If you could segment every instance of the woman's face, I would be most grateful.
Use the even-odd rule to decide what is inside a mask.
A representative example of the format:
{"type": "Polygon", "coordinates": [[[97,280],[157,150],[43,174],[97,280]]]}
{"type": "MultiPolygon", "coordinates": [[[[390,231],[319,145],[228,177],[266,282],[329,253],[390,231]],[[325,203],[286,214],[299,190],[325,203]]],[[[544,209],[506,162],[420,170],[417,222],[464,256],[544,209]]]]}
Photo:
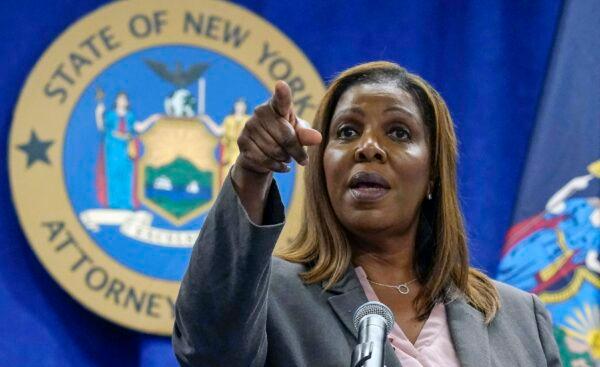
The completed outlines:
{"type": "Polygon", "coordinates": [[[329,129],[329,139],[326,146],[323,159],[327,189],[335,214],[347,230],[359,238],[365,238],[403,234],[410,228],[417,225],[420,204],[427,194],[430,174],[429,169],[430,156],[427,130],[418,107],[410,94],[391,83],[378,84],[357,84],[343,93],[336,106],[329,129]]]}
{"type": "Polygon", "coordinates": [[[245,114],[247,109],[246,103],[243,101],[236,101],[234,105],[234,112],[237,114],[245,114]]]}
{"type": "Polygon", "coordinates": [[[116,99],[116,104],[117,108],[124,109],[128,108],[129,103],[127,95],[123,94],[119,94],[116,99]]]}

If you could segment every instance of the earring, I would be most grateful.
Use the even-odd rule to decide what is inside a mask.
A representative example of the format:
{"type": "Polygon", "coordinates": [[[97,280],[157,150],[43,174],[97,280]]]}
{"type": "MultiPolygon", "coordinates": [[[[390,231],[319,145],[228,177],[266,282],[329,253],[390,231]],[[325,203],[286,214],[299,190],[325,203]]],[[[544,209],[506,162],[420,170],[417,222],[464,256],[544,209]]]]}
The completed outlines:
{"type": "Polygon", "coordinates": [[[433,183],[434,182],[430,181],[428,186],[427,197],[428,200],[432,200],[432,189],[433,183]]]}

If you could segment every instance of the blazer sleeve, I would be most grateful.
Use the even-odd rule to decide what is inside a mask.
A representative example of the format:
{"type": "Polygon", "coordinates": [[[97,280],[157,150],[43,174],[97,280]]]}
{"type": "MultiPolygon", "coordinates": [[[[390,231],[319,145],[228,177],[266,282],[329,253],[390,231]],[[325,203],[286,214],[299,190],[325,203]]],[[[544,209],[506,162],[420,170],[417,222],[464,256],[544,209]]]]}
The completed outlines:
{"type": "Polygon", "coordinates": [[[552,322],[549,314],[539,297],[534,294],[532,294],[534,309],[538,331],[548,367],[561,367],[562,365],[558,348],[553,332],[552,322]]]}
{"type": "Polygon", "coordinates": [[[209,213],[194,246],[189,264],[181,285],[175,308],[175,321],[172,342],[176,357],[182,366],[264,366],[267,352],[266,324],[267,320],[267,293],[271,268],[271,255],[284,223],[284,210],[275,181],[271,184],[265,208],[264,225],[259,226],[251,222],[236,193],[229,175],[215,203],[209,213]]]}

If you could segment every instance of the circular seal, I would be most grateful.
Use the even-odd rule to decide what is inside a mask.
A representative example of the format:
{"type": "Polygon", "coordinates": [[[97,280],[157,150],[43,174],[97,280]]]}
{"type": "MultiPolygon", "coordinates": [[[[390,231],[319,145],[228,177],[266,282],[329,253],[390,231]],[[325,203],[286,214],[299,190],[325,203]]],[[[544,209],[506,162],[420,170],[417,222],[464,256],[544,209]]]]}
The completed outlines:
{"type": "MultiPolygon", "coordinates": [[[[286,80],[293,91],[296,111],[305,120],[311,121],[324,87],[319,75],[306,57],[286,36],[259,16],[231,3],[219,1],[154,1],[133,0],[111,3],[91,13],[67,29],[46,51],[29,76],[18,100],[9,139],[9,165],[12,194],[21,225],[34,251],[48,272],[69,294],[95,313],[122,326],[149,333],[167,335],[171,333],[174,317],[174,302],[196,238],[205,218],[238,154],[236,140],[252,109],[268,98],[277,80],[286,80]]],[[[293,165],[291,173],[276,175],[289,220],[280,239],[285,241],[297,230],[302,192],[301,168],[293,165]]]]}

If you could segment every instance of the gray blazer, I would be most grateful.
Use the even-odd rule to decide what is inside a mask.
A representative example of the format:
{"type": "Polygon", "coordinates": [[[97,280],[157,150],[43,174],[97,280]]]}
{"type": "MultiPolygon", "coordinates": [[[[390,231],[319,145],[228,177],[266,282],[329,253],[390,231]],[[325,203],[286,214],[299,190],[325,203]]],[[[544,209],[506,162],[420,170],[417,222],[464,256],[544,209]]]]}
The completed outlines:
{"type": "MultiPolygon", "coordinates": [[[[349,366],[352,348],[357,344],[357,335],[352,322],[353,310],[368,301],[351,266],[343,278],[326,292],[320,284],[305,285],[297,275],[304,270],[303,266],[272,257],[273,248],[283,226],[284,210],[275,183],[271,186],[265,212],[265,225],[257,226],[250,221],[237,196],[228,177],[216,202],[206,220],[196,244],[176,302],[176,319],[172,340],[176,356],[181,366],[349,366]]],[[[462,367],[511,366],[560,366],[558,349],[554,339],[549,315],[537,297],[496,281],[502,305],[494,320],[486,326],[480,313],[465,302],[465,298],[460,295],[446,305],[447,317],[453,343],[462,367]]],[[[385,363],[387,367],[400,367],[399,363],[389,342],[386,346],[385,363]]]]}

